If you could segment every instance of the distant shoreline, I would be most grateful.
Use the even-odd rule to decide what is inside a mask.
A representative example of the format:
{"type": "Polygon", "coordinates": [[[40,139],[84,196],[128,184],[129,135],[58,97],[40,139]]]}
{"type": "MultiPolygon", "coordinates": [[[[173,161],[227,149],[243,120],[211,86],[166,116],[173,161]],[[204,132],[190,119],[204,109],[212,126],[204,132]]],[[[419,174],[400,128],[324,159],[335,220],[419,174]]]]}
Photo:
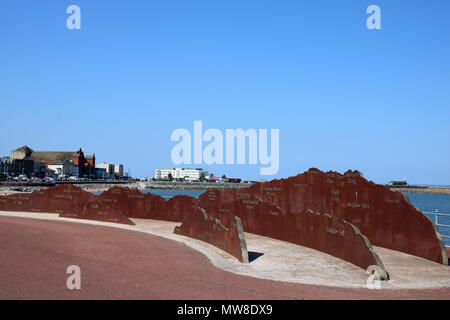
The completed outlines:
{"type": "Polygon", "coordinates": [[[164,181],[152,181],[148,182],[141,182],[141,184],[145,185],[145,190],[158,189],[186,190],[200,190],[217,189],[221,190],[230,189],[238,189],[250,187],[253,183],[238,183],[220,182],[216,183],[206,182],[186,182],[164,181]]]}
{"type": "MultiPolygon", "coordinates": [[[[86,191],[91,192],[103,192],[115,186],[127,188],[133,188],[141,190],[155,190],[159,189],[176,190],[200,190],[217,189],[221,190],[232,189],[239,189],[248,187],[252,185],[252,183],[221,183],[199,182],[182,182],[168,181],[134,182],[97,182],[92,181],[88,182],[60,182],[56,184],[57,185],[64,184],[74,184],[86,191]]],[[[6,195],[18,193],[30,193],[42,189],[46,189],[56,185],[53,183],[54,184],[34,183],[4,183],[0,185],[0,195],[6,195]]]]}
{"type": "Polygon", "coordinates": [[[413,185],[409,186],[385,186],[391,189],[392,191],[396,191],[404,193],[421,193],[442,194],[450,194],[450,187],[446,187],[424,186],[416,186],[413,185]]]}
{"type": "MultiPolygon", "coordinates": [[[[112,182],[108,183],[102,182],[84,182],[72,183],[89,192],[99,192],[108,190],[115,185],[118,186],[132,188],[136,188],[142,190],[162,189],[173,190],[202,190],[217,189],[221,190],[234,189],[240,189],[249,187],[254,183],[236,183],[222,182],[218,183],[204,182],[187,182],[165,181],[147,181],[145,182],[112,182]]],[[[450,187],[422,186],[394,186],[384,185],[392,191],[397,191],[403,193],[418,193],[441,194],[445,194],[450,195],[450,187]]],[[[33,183],[21,184],[17,183],[9,184],[0,184],[0,194],[8,194],[20,192],[31,192],[40,189],[45,189],[55,185],[53,184],[31,184],[33,183]]]]}
{"type": "MultiPolygon", "coordinates": [[[[221,183],[199,182],[186,182],[164,181],[152,181],[148,182],[141,182],[143,188],[145,184],[145,190],[158,189],[181,190],[200,190],[217,189],[221,190],[230,189],[240,189],[249,187],[254,183],[221,183]]],[[[422,193],[445,194],[450,194],[450,187],[419,186],[394,186],[384,185],[393,191],[398,191],[404,193],[422,193]]]]}

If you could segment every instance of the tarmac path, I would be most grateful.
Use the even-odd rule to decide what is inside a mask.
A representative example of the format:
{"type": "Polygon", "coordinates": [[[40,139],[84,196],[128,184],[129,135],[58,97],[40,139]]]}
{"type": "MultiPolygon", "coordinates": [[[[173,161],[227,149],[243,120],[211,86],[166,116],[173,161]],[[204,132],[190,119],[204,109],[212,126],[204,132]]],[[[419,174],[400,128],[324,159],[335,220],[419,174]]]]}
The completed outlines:
{"type": "Polygon", "coordinates": [[[181,243],[140,232],[78,223],[10,217],[0,217],[0,299],[200,299],[343,299],[450,299],[450,288],[430,289],[379,289],[343,288],[300,284],[260,279],[239,275],[219,269],[212,264],[205,255],[181,243]],[[69,276],[66,272],[69,265],[78,265],[81,270],[81,290],[69,290],[65,284],[69,276]]]}

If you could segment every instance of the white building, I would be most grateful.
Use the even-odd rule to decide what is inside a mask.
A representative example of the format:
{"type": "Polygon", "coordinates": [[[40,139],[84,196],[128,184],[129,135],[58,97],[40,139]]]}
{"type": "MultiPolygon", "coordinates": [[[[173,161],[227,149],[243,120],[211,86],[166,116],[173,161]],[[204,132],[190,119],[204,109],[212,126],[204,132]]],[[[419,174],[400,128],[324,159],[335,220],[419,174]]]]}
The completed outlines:
{"type": "Polygon", "coordinates": [[[172,178],[176,179],[193,180],[199,180],[203,173],[204,177],[209,179],[209,172],[200,168],[168,168],[164,169],[156,169],[155,172],[154,178],[160,180],[167,179],[171,173],[172,178]]]}
{"type": "Polygon", "coordinates": [[[116,164],[101,163],[96,165],[96,168],[105,169],[106,171],[106,175],[109,176],[114,176],[123,177],[124,175],[124,166],[121,164],[116,165],[116,164]]]}
{"type": "Polygon", "coordinates": [[[124,168],[122,164],[117,164],[119,165],[114,165],[114,173],[116,176],[123,177],[124,175],[124,168]]]}
{"type": "Polygon", "coordinates": [[[112,174],[110,173],[114,173],[114,165],[105,163],[101,163],[96,165],[96,168],[105,169],[108,176],[112,174]]]}
{"type": "Polygon", "coordinates": [[[57,177],[61,177],[65,176],[67,177],[74,176],[78,176],[79,174],[78,166],[77,166],[73,163],[69,161],[65,161],[67,162],[56,162],[47,165],[47,168],[52,170],[55,172],[55,176],[57,177]]]}

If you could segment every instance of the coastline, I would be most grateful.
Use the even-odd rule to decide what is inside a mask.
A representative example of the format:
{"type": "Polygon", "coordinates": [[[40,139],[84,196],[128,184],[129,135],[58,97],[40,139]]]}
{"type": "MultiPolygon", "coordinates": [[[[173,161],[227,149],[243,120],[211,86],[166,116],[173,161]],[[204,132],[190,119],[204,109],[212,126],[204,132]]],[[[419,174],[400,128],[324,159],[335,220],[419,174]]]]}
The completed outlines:
{"type": "Polygon", "coordinates": [[[393,191],[396,191],[404,193],[420,193],[441,194],[445,194],[450,195],[450,187],[437,187],[417,186],[406,186],[398,187],[386,186],[389,188],[393,191]]]}
{"type": "Polygon", "coordinates": [[[186,182],[164,181],[153,181],[149,182],[142,182],[139,184],[146,187],[142,188],[147,190],[156,189],[160,189],[183,190],[200,190],[217,189],[221,190],[230,189],[238,189],[250,187],[253,183],[228,183],[224,182],[220,183],[202,182],[186,182]]]}
{"type": "MultiPolygon", "coordinates": [[[[23,185],[18,184],[13,186],[9,185],[5,186],[6,185],[0,185],[0,195],[7,195],[19,193],[31,193],[38,190],[46,189],[50,187],[55,186],[55,184],[47,185],[29,185],[31,184],[23,185]]],[[[91,192],[102,192],[106,191],[115,186],[127,188],[139,188],[139,183],[134,183],[122,184],[124,183],[117,184],[107,183],[109,184],[101,183],[76,183],[75,185],[86,191],[91,192]]]]}
{"type": "MultiPolygon", "coordinates": [[[[114,183],[74,183],[84,190],[91,192],[103,192],[115,186],[130,188],[136,188],[142,190],[162,189],[171,190],[203,190],[216,189],[220,190],[233,189],[240,189],[250,187],[253,183],[221,183],[199,182],[186,182],[164,181],[152,181],[146,182],[114,183]]],[[[418,193],[441,194],[445,194],[450,195],[450,187],[407,186],[395,187],[386,185],[390,190],[405,193],[418,193]]],[[[28,193],[54,186],[50,185],[14,184],[16,185],[0,185],[0,195],[4,195],[18,193],[28,193]]]]}
{"type": "MultiPolygon", "coordinates": [[[[163,189],[170,190],[199,190],[218,189],[218,190],[246,188],[252,185],[251,183],[220,183],[198,182],[188,182],[160,181],[154,181],[152,182],[141,182],[119,183],[73,183],[84,190],[90,192],[104,192],[115,186],[126,188],[135,188],[141,190],[163,189]]],[[[31,193],[37,190],[46,189],[55,185],[55,184],[48,185],[36,184],[37,185],[29,184],[16,184],[12,185],[0,185],[0,195],[7,195],[19,193],[31,193]]]]}

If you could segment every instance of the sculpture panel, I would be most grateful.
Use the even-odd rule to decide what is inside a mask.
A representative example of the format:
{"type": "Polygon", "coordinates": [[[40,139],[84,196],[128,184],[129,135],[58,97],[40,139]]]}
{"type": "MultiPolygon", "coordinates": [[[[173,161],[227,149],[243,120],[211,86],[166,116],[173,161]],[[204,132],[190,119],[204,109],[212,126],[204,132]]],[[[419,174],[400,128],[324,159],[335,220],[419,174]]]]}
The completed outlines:
{"type": "Polygon", "coordinates": [[[245,237],[240,219],[235,216],[230,216],[230,224],[223,224],[221,220],[209,216],[204,209],[197,207],[196,209],[188,214],[182,224],[174,228],[174,233],[197,239],[211,244],[227,252],[242,262],[247,263],[249,262],[246,242],[245,237]]]}
{"type": "MultiPolygon", "coordinates": [[[[385,187],[368,181],[357,171],[348,171],[344,174],[330,171],[326,173],[316,169],[311,169],[304,173],[290,178],[255,184],[245,189],[220,191],[216,190],[207,191],[199,197],[200,205],[207,210],[220,216],[216,207],[238,200],[258,201],[279,207],[287,212],[295,214],[303,213],[309,209],[315,212],[326,213],[340,218],[354,225],[375,245],[411,254],[440,263],[448,264],[447,256],[444,245],[432,222],[419,210],[409,203],[406,197],[401,193],[392,191],[385,187]]],[[[252,226],[245,223],[246,210],[233,212],[243,219],[246,230],[252,230],[252,226]]],[[[289,225],[279,233],[291,234],[289,225]]],[[[283,236],[289,239],[290,236],[283,236]]]]}

